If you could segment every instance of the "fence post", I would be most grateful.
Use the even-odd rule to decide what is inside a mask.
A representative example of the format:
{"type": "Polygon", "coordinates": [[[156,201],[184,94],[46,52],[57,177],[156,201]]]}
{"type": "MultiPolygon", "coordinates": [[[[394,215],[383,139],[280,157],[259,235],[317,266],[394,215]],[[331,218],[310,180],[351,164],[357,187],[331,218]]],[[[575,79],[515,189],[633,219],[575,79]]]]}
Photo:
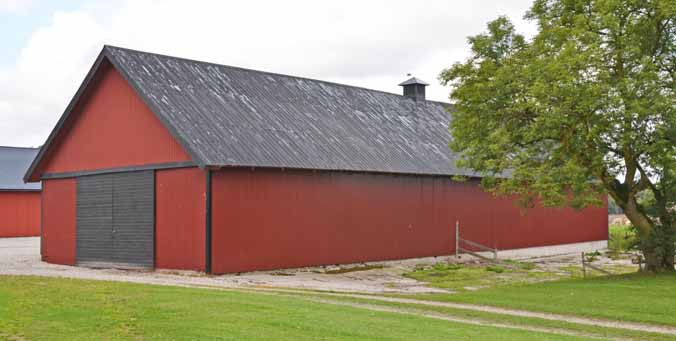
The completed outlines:
{"type": "Polygon", "coordinates": [[[456,220],[455,243],[455,248],[456,258],[459,259],[459,220],[456,220]]]}
{"type": "Polygon", "coordinates": [[[582,267],[583,277],[586,277],[586,268],[585,257],[585,253],[583,252],[581,253],[582,267]]]}

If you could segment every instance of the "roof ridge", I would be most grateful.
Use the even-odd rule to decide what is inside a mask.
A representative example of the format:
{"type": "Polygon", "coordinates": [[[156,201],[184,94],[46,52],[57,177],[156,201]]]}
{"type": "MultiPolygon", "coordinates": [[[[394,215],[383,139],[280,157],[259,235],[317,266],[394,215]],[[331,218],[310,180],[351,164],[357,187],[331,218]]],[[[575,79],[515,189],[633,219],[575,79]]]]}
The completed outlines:
{"type": "MultiPolygon", "coordinates": [[[[386,91],[357,86],[318,79],[314,78],[292,75],[273,72],[253,69],[205,61],[181,57],[158,53],[144,51],[105,44],[104,49],[109,48],[156,56],[189,62],[227,68],[275,76],[279,76],[302,80],[322,83],[331,85],[375,92],[398,97],[397,98],[415,101],[414,100],[406,96],[386,91]]],[[[426,102],[445,104],[451,104],[446,102],[425,99],[426,102]]]]}
{"type": "Polygon", "coordinates": [[[231,66],[105,45],[48,139],[24,176],[24,181],[38,181],[44,156],[73,110],[106,60],[122,77],[199,167],[213,166],[226,167],[272,167],[378,173],[445,175],[472,175],[472,171],[455,166],[457,155],[446,148],[450,137],[447,127],[451,118],[448,110],[453,104],[436,101],[419,101],[397,94],[338,83],[231,66]],[[175,79],[191,88],[206,84],[205,88],[186,90],[167,86],[175,79]],[[266,82],[280,83],[266,91],[266,82]],[[151,72],[156,67],[162,71],[151,72]]]}

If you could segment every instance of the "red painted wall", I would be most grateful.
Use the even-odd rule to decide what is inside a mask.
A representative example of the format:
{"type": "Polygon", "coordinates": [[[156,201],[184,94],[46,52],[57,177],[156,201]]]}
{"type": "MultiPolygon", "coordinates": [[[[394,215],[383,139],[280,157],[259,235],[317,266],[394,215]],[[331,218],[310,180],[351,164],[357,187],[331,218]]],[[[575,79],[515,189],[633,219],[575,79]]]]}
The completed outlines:
{"type": "Polygon", "coordinates": [[[155,260],[157,268],[179,269],[200,271],[204,271],[205,249],[206,189],[206,172],[198,168],[184,168],[180,169],[157,170],[155,174],[156,184],[156,221],[155,260]]]}
{"type": "Polygon", "coordinates": [[[534,208],[523,215],[510,199],[494,198],[480,189],[475,181],[459,183],[443,177],[423,177],[327,172],[230,169],[214,172],[212,186],[212,265],[214,273],[221,273],[303,266],[430,256],[454,253],[454,229],[456,218],[461,222],[462,235],[468,239],[506,249],[601,240],[607,240],[607,208],[592,208],[579,213],[569,209],[534,208]]]}
{"type": "MultiPolygon", "coordinates": [[[[523,217],[510,200],[493,198],[474,183],[452,183],[449,178],[301,171],[230,169],[214,172],[212,190],[212,260],[214,273],[428,256],[453,253],[454,243],[454,221],[459,218],[465,238],[504,249],[607,239],[607,212],[603,207],[582,212],[536,208],[523,217]]],[[[191,160],[187,154],[117,71],[105,61],[95,78],[32,176],[31,180],[38,180],[39,174],[89,170],[191,160]]],[[[184,170],[157,171],[156,234],[156,266],[161,268],[204,269],[204,171],[184,170]]],[[[42,255],[45,261],[64,264],[75,264],[75,178],[43,181],[43,214],[42,255]]]]}
{"type": "Polygon", "coordinates": [[[75,264],[76,248],[76,180],[72,178],[67,179],[52,179],[43,181],[42,202],[42,230],[41,249],[42,259],[46,262],[71,265],[75,264]]]}
{"type": "MultiPolygon", "coordinates": [[[[39,174],[69,172],[173,162],[191,161],[190,157],[119,73],[105,60],[55,140],[31,178],[36,181],[39,174]]],[[[158,267],[185,269],[204,269],[205,173],[201,171],[181,169],[174,169],[156,172],[157,188],[157,222],[156,261],[158,267]]],[[[44,260],[54,263],[75,264],[75,228],[76,179],[44,180],[42,254],[44,260]]]]}
{"type": "Polygon", "coordinates": [[[190,161],[191,159],[169,132],[143,102],[128,83],[108,62],[104,62],[87,91],[78,104],[43,160],[34,174],[78,171],[180,161],[190,161]]]}
{"type": "Polygon", "coordinates": [[[15,237],[40,236],[40,191],[0,191],[0,238],[5,237],[15,237]]]}

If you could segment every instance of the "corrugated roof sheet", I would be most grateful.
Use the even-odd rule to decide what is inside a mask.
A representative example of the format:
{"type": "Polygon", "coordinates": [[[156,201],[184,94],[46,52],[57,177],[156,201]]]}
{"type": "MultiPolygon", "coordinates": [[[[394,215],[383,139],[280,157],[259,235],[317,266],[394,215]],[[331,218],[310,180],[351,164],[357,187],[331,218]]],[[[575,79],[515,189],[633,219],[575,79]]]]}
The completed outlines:
{"type": "Polygon", "coordinates": [[[152,109],[197,160],[201,165],[271,167],[442,175],[477,175],[468,170],[458,169],[455,165],[456,156],[447,147],[450,137],[448,127],[451,117],[446,109],[450,104],[430,101],[417,101],[400,95],[322,81],[226,66],[107,46],[103,50],[114,65],[132,84],[152,109]]]}
{"type": "Polygon", "coordinates": [[[0,190],[19,190],[23,191],[28,190],[41,190],[41,183],[24,183],[22,178],[31,163],[31,162],[38,152],[38,148],[4,147],[0,146],[0,190]]]}

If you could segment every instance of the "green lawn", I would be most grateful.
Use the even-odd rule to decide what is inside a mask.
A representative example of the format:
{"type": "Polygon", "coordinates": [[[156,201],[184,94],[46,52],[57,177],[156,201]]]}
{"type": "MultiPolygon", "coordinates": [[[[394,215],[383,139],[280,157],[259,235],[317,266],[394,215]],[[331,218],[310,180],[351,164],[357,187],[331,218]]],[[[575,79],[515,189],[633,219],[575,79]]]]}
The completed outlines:
{"type": "Polygon", "coordinates": [[[676,326],[676,274],[648,275],[634,274],[582,279],[571,279],[533,284],[504,286],[474,291],[466,291],[455,294],[418,295],[414,298],[490,305],[537,311],[588,316],[593,317],[660,324],[676,326]]]}
{"type": "Polygon", "coordinates": [[[482,288],[498,286],[519,283],[527,283],[536,281],[560,279],[568,274],[564,272],[560,273],[546,272],[533,270],[534,265],[531,263],[522,263],[512,262],[516,268],[510,268],[502,266],[467,265],[441,262],[431,265],[419,266],[413,271],[404,274],[404,276],[424,282],[427,282],[430,286],[455,291],[463,291],[467,288],[474,290],[482,288]]]}
{"type": "MultiPolygon", "coordinates": [[[[493,287],[552,281],[577,277],[583,277],[581,265],[574,265],[564,266],[554,269],[544,269],[533,263],[504,260],[502,265],[457,264],[441,262],[431,265],[419,265],[415,270],[405,273],[404,276],[425,282],[430,286],[450,290],[456,292],[482,290],[493,287]]],[[[637,266],[615,265],[605,265],[604,269],[616,274],[633,273],[637,271],[637,266]]],[[[601,274],[593,271],[589,271],[588,276],[597,276],[601,274]]]]}
{"type": "Polygon", "coordinates": [[[310,302],[299,298],[217,290],[157,286],[125,283],[34,277],[0,276],[0,339],[24,338],[33,340],[56,339],[238,339],[398,339],[402,340],[419,339],[454,339],[477,340],[513,339],[526,340],[565,340],[573,337],[462,324],[402,314],[370,311],[363,309],[310,302]]]}
{"type": "MultiPolygon", "coordinates": [[[[448,315],[484,321],[487,323],[498,323],[516,326],[550,328],[566,330],[570,332],[592,335],[598,338],[633,340],[659,341],[664,340],[675,340],[676,338],[672,335],[629,330],[618,328],[612,328],[595,326],[550,320],[533,317],[523,317],[458,308],[443,307],[412,303],[387,302],[379,300],[375,300],[365,296],[361,298],[349,297],[340,297],[334,296],[330,299],[351,302],[372,304],[395,307],[405,309],[413,309],[428,312],[436,312],[448,315]]],[[[316,297],[326,297],[326,295],[320,293],[316,293],[316,297]]],[[[308,294],[301,294],[304,296],[308,294]]]]}

